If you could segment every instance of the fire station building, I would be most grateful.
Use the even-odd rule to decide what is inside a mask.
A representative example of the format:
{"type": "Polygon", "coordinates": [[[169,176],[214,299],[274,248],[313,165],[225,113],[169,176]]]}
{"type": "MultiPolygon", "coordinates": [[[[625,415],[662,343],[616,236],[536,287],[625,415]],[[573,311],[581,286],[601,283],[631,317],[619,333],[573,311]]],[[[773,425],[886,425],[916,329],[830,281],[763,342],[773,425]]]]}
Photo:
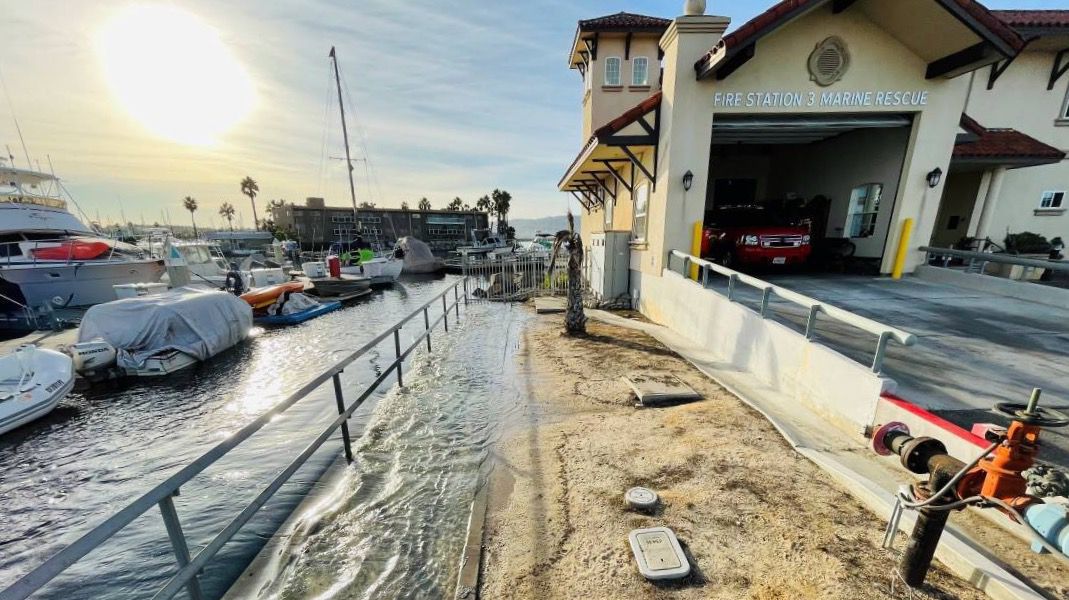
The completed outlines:
{"type": "Polygon", "coordinates": [[[704,2],[690,0],[686,15],[671,20],[625,13],[580,21],[568,60],[583,80],[581,149],[559,183],[559,190],[572,193],[583,207],[582,232],[586,243],[601,232],[629,232],[631,296],[640,298],[643,278],[659,277],[671,250],[692,251],[696,223],[707,223],[719,206],[758,205],[770,213],[803,213],[814,238],[850,240],[857,258],[871,261],[873,271],[891,273],[907,219],[912,227],[904,267],[908,273],[925,260],[921,246],[949,247],[971,237],[1001,243],[1007,234],[1028,231],[1069,240],[1069,160],[1069,11],[992,11],[973,0],[785,0],[728,34],[730,19],[704,14],[704,2]]]}

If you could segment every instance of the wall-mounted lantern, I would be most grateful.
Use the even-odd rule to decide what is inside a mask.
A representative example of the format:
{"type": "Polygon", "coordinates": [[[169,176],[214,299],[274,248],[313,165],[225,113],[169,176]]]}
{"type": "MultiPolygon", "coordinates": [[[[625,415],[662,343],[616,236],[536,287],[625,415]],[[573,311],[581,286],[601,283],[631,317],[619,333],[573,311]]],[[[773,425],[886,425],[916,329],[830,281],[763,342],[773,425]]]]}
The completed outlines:
{"type": "Polygon", "coordinates": [[[939,185],[942,179],[943,173],[942,169],[937,167],[927,175],[927,182],[929,187],[934,189],[939,185]]]}
{"type": "Polygon", "coordinates": [[[689,169],[683,176],[682,182],[685,191],[689,191],[692,187],[694,176],[692,172],[689,169]]]}

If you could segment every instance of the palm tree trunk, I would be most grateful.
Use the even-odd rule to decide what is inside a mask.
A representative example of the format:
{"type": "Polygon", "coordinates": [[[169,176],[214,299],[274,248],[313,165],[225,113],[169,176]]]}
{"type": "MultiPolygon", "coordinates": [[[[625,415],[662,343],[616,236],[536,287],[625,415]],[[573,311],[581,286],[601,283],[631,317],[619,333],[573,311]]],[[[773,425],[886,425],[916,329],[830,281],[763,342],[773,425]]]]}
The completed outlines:
{"type": "Polygon", "coordinates": [[[199,235],[197,227],[195,222],[195,218],[193,213],[191,210],[191,219],[193,227],[194,235],[195,238],[199,237],[199,235]]]}
{"type": "Polygon", "coordinates": [[[230,232],[233,232],[232,219],[233,218],[228,216],[228,224],[230,232]]]}
{"type": "Polygon", "coordinates": [[[568,280],[567,293],[567,306],[565,318],[565,324],[567,335],[579,335],[587,333],[585,327],[587,320],[584,311],[582,293],[582,267],[584,252],[581,237],[578,233],[574,233],[569,246],[568,280]]]}
{"type": "Polygon", "coordinates": [[[254,219],[254,229],[259,231],[259,223],[256,211],[255,197],[250,195],[250,202],[251,202],[254,219]]]}

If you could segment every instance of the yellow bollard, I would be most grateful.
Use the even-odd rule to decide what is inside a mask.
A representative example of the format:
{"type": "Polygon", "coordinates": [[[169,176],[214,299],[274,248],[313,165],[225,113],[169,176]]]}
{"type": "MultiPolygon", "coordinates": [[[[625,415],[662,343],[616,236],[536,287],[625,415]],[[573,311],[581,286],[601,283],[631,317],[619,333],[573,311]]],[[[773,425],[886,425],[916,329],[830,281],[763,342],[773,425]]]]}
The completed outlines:
{"type": "Polygon", "coordinates": [[[904,220],[892,273],[892,279],[901,279],[908,250],[914,222],[914,218],[908,218],[904,220]]]}
{"type": "MultiPolygon", "coordinates": [[[[701,251],[703,235],[703,222],[699,221],[694,223],[693,228],[691,252],[691,255],[697,258],[701,258],[701,251]]],[[[690,270],[690,278],[698,282],[699,274],[699,269],[698,265],[691,265],[690,270]]]]}

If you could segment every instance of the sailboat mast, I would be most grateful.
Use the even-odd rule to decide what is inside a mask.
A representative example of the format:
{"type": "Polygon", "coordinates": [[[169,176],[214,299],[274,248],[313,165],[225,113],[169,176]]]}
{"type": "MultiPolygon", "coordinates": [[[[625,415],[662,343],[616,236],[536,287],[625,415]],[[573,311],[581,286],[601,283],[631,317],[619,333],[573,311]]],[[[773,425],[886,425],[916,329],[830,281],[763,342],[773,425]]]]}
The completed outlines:
{"type": "Polygon", "coordinates": [[[352,203],[354,214],[354,227],[358,227],[357,205],[353,175],[353,168],[350,153],[349,142],[345,117],[344,105],[336,56],[335,47],[332,46],[329,56],[332,60],[337,89],[343,135],[346,162],[352,203]]]}

